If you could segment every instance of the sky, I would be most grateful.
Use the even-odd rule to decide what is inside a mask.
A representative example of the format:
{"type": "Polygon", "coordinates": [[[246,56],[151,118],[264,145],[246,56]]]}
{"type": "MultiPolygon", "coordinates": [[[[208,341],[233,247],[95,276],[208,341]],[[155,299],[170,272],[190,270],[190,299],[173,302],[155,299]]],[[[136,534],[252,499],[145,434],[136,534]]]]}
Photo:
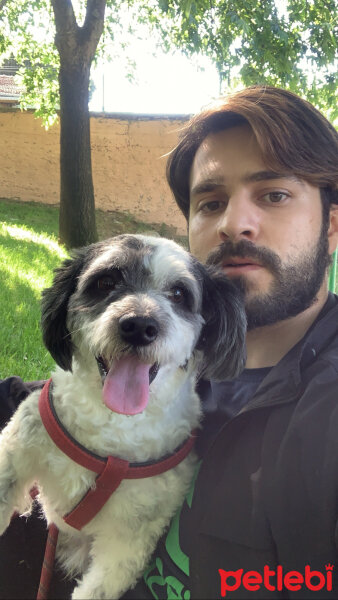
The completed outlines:
{"type": "Polygon", "coordinates": [[[202,107],[210,103],[219,93],[219,81],[216,69],[209,59],[203,58],[192,60],[179,54],[169,56],[157,50],[155,57],[151,52],[144,49],[139,53],[133,83],[125,77],[126,67],[123,61],[115,61],[104,66],[100,65],[91,71],[96,88],[93,94],[89,107],[93,111],[153,113],[176,114],[189,114],[198,112],[202,107]]]}
{"type": "Polygon", "coordinates": [[[150,35],[147,27],[137,26],[138,33],[130,37],[121,36],[121,49],[126,42],[128,46],[118,54],[120,48],[118,43],[107,49],[107,55],[111,54],[115,58],[110,62],[103,56],[96,67],[92,67],[91,74],[96,88],[93,94],[90,104],[90,111],[125,112],[177,114],[189,114],[197,112],[219,95],[219,80],[216,68],[208,58],[200,56],[189,59],[178,51],[167,54],[160,49],[155,35],[150,35]],[[129,81],[127,74],[133,74],[133,81],[129,81]],[[131,70],[130,63],[134,63],[135,68],[131,70]]]}
{"type": "MultiPolygon", "coordinates": [[[[89,109],[96,112],[129,112],[154,114],[192,114],[198,112],[219,96],[219,78],[216,68],[208,57],[198,56],[188,58],[178,51],[167,54],[160,49],[160,33],[150,29],[145,23],[139,24],[138,13],[126,3],[120,6],[119,27],[114,27],[114,38],[104,34],[102,39],[106,54],[99,58],[96,66],[92,64],[91,75],[95,88],[92,94],[89,109]],[[130,63],[135,63],[135,68],[131,70],[130,63]]],[[[71,0],[78,25],[82,26],[85,15],[85,0],[71,0]]],[[[42,27],[35,26],[34,36],[45,42],[46,32],[44,15],[39,13],[42,27]]],[[[54,38],[54,25],[48,28],[48,37],[54,38]]],[[[286,0],[276,0],[280,11],[284,7],[286,0]]]]}
{"type": "MultiPolygon", "coordinates": [[[[121,22],[123,26],[120,32],[115,32],[115,41],[110,46],[110,53],[118,52],[117,48],[126,45],[125,50],[110,63],[102,58],[96,68],[92,67],[91,73],[96,87],[89,106],[92,111],[148,113],[169,114],[192,114],[198,112],[219,96],[219,79],[217,71],[211,60],[203,56],[188,58],[178,51],[169,55],[159,49],[160,38],[156,31],[150,32],[145,24],[141,25],[135,21],[135,14],[126,5],[125,9],[121,8],[121,22]],[[134,81],[130,82],[126,76],[130,70],[128,59],[135,63],[134,81]],[[131,25],[134,32],[132,35],[125,35],[131,25]]],[[[286,0],[277,0],[278,9],[283,12],[286,0]]],[[[72,0],[74,8],[79,11],[80,0],[72,0]]],[[[106,40],[108,55],[110,41],[106,40]]]]}
{"type": "Polygon", "coordinates": [[[91,70],[95,88],[89,107],[93,111],[153,113],[176,114],[189,114],[197,112],[204,106],[211,102],[219,94],[219,81],[216,69],[209,59],[202,57],[192,60],[178,53],[171,55],[165,54],[157,49],[155,56],[150,48],[143,48],[137,53],[137,46],[132,49],[136,52],[136,66],[132,81],[127,80],[126,73],[128,67],[123,60],[116,60],[105,65],[101,64],[91,70]]]}
{"type": "MultiPolygon", "coordinates": [[[[159,34],[150,30],[146,24],[141,25],[126,3],[123,11],[121,7],[120,28],[115,28],[113,40],[108,36],[102,39],[106,48],[106,54],[99,58],[97,64],[91,66],[91,78],[95,86],[89,106],[90,111],[101,112],[127,112],[155,114],[190,114],[198,112],[215,98],[219,97],[219,78],[216,68],[208,57],[198,56],[188,58],[178,51],[168,54],[159,48],[160,41],[159,34]],[[131,68],[132,63],[135,67],[131,68]]],[[[53,24],[49,24],[46,31],[43,13],[37,13],[35,26],[33,27],[34,37],[43,44],[53,39],[55,33],[53,24]]],[[[72,0],[74,10],[78,25],[82,26],[85,14],[83,0],[72,0]]]]}

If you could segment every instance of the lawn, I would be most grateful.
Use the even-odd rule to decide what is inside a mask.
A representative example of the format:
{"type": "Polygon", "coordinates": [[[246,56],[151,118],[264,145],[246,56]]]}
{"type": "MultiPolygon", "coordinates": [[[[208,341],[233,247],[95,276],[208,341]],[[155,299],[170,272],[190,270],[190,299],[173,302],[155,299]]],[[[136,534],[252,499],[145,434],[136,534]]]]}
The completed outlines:
{"type": "MultiPolygon", "coordinates": [[[[0,302],[2,318],[0,320],[0,379],[13,375],[20,375],[25,381],[48,378],[54,362],[43,345],[40,328],[40,299],[42,290],[51,284],[53,271],[67,255],[66,249],[59,245],[57,240],[58,230],[58,207],[32,203],[24,203],[12,200],[0,199],[0,302]]],[[[130,215],[123,213],[97,211],[97,223],[100,240],[114,235],[126,232],[156,232],[184,243],[186,238],[176,235],[175,229],[169,227],[164,224],[159,225],[142,223],[130,215]]]]}
{"type": "Polygon", "coordinates": [[[47,378],[54,363],[42,343],[39,324],[40,320],[40,298],[42,289],[51,283],[53,269],[67,256],[66,252],[57,242],[58,217],[57,212],[53,207],[47,207],[36,204],[25,204],[0,201],[0,303],[2,315],[0,322],[0,338],[2,342],[0,352],[0,379],[15,374],[26,380],[47,378]]]}

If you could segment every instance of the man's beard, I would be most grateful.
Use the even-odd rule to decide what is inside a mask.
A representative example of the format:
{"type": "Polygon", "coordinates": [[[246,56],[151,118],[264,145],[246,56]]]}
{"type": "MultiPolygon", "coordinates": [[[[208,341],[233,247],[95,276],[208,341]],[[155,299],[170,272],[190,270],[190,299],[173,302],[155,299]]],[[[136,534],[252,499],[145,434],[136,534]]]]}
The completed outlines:
{"type": "Polygon", "coordinates": [[[207,259],[207,264],[220,265],[230,258],[238,257],[242,258],[246,257],[256,259],[260,264],[271,272],[273,279],[270,291],[263,294],[256,294],[253,298],[249,299],[250,282],[243,276],[231,278],[232,282],[244,295],[249,330],[272,324],[295,316],[309,308],[316,301],[316,297],[325,277],[326,270],[330,263],[330,256],[328,250],[327,223],[324,219],[319,239],[315,247],[304,253],[292,262],[283,264],[278,255],[265,247],[258,247],[246,240],[235,243],[227,241],[210,253],[207,259]]]}

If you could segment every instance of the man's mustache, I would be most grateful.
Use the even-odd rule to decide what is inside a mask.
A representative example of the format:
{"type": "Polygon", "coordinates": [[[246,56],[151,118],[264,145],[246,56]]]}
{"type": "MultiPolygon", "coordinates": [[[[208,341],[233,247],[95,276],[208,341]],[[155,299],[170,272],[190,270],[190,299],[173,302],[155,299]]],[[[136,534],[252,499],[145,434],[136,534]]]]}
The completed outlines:
{"type": "Polygon", "coordinates": [[[280,273],[281,265],[281,261],[278,255],[269,249],[264,247],[259,247],[252,243],[246,240],[242,240],[236,243],[228,239],[212,251],[211,251],[206,260],[206,264],[211,265],[219,266],[225,263],[227,260],[235,258],[251,258],[267,269],[276,274],[280,273]]]}

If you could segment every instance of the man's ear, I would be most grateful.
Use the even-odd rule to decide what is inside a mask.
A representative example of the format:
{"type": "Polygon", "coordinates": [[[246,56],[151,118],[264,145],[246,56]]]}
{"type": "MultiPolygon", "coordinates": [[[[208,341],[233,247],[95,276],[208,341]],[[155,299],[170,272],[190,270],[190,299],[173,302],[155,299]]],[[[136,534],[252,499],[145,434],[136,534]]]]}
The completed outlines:
{"type": "Polygon", "coordinates": [[[62,369],[71,371],[73,348],[71,337],[66,324],[69,299],[76,289],[77,279],[83,268],[86,249],[81,249],[73,253],[73,258],[65,260],[60,267],[54,271],[54,279],[51,287],[44,290],[42,294],[42,311],[41,324],[44,344],[56,362],[62,369]]]}
{"type": "Polygon", "coordinates": [[[240,293],[224,274],[221,270],[209,266],[205,267],[196,262],[203,288],[202,305],[202,315],[205,322],[196,348],[202,351],[203,357],[201,376],[205,378],[220,381],[236,377],[244,368],[246,356],[245,344],[246,332],[246,318],[243,299],[240,293]]]}
{"type": "Polygon", "coordinates": [[[338,246],[338,205],[331,203],[329,219],[330,217],[329,224],[328,234],[329,252],[331,256],[338,246]]]}

